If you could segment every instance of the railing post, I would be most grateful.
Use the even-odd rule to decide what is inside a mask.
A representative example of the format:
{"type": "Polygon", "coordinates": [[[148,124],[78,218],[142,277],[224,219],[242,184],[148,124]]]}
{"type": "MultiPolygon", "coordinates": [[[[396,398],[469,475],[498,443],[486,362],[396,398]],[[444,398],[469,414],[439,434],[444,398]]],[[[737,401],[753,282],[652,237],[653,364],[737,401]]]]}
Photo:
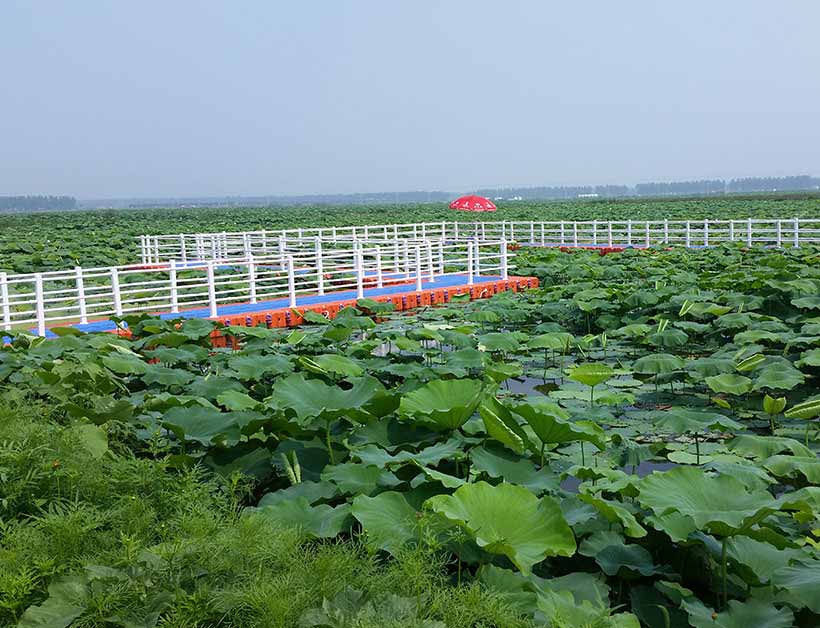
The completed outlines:
{"type": "Polygon", "coordinates": [[[75,266],[76,285],[78,300],[78,304],[80,315],[80,323],[85,324],[88,322],[87,317],[87,307],[85,290],[84,285],[83,269],[79,266],[75,266]]]}
{"type": "Polygon", "coordinates": [[[260,235],[261,247],[263,256],[267,255],[268,251],[267,240],[267,232],[263,228],[260,235]]]}
{"type": "Polygon", "coordinates": [[[39,337],[45,337],[46,333],[45,320],[45,309],[43,283],[42,273],[34,273],[35,293],[35,311],[37,323],[37,332],[39,337]]]}
{"type": "Polygon", "coordinates": [[[735,238],[734,225],[734,221],[732,218],[729,222],[729,234],[730,242],[734,242],[735,238]]]}
{"type": "Polygon", "coordinates": [[[540,234],[541,246],[545,246],[545,223],[542,221],[540,224],[540,234]]]}
{"type": "Polygon", "coordinates": [[[668,219],[664,219],[663,224],[663,244],[668,245],[669,243],[669,228],[668,219]]]}
{"type": "Polygon", "coordinates": [[[627,246],[631,246],[632,244],[632,220],[628,218],[627,225],[627,246]]]}
{"type": "Polygon", "coordinates": [[[426,240],[427,236],[426,223],[421,223],[421,238],[426,240]]]}
{"type": "Polygon", "coordinates": [[[559,229],[560,237],[559,243],[562,247],[565,243],[565,231],[564,220],[560,221],[560,227],[559,229]]]}
{"type": "Polygon", "coordinates": [[[11,329],[11,312],[9,298],[9,294],[7,276],[6,272],[0,272],[0,304],[2,304],[2,310],[3,328],[7,331],[11,329]]]}
{"type": "Polygon", "coordinates": [[[249,252],[247,256],[248,277],[249,287],[249,300],[251,304],[257,303],[256,267],[256,263],[252,252],[249,252]]]}
{"type": "Polygon", "coordinates": [[[691,230],[690,221],[686,221],[685,226],[685,246],[686,248],[690,248],[691,242],[691,230]]]}
{"type": "Polygon", "coordinates": [[[459,225],[458,221],[454,221],[454,240],[457,241],[459,240],[459,225]]]}
{"type": "Polygon", "coordinates": [[[364,240],[368,240],[369,238],[369,227],[368,225],[364,225],[364,233],[363,238],[364,240]]]}
{"type": "Polygon", "coordinates": [[[376,282],[377,288],[383,288],[383,277],[382,256],[381,247],[376,246],[375,251],[376,275],[376,282]]]}
{"type": "Polygon", "coordinates": [[[577,248],[579,244],[578,239],[578,234],[577,221],[573,221],[573,246],[577,248]]]}
{"type": "Polygon", "coordinates": [[[467,240],[467,256],[468,278],[468,285],[474,285],[474,253],[473,248],[474,242],[471,240],[467,240]]]}
{"type": "Polygon", "coordinates": [[[295,308],[297,304],[296,300],[295,277],[295,265],[293,255],[286,255],[287,272],[289,307],[291,308],[295,308]]]}
{"type": "Polygon", "coordinates": [[[284,234],[280,234],[278,241],[279,251],[280,255],[285,255],[287,246],[286,245],[286,239],[284,234]]]}
{"type": "Polygon", "coordinates": [[[441,226],[441,232],[440,236],[442,240],[446,238],[446,221],[442,221],[441,226]]]}
{"type": "Polygon", "coordinates": [[[171,313],[179,313],[178,285],[177,268],[177,262],[175,259],[171,259],[169,269],[170,298],[171,306],[171,313]]]}
{"type": "Polygon", "coordinates": [[[594,219],[592,223],[592,243],[593,245],[597,245],[597,239],[598,241],[597,234],[597,219],[594,219]]]}
{"type": "Polygon", "coordinates": [[[747,245],[750,249],[753,244],[752,218],[747,218],[747,245]]]}
{"type": "Polygon", "coordinates": [[[119,273],[117,267],[112,267],[110,272],[112,287],[112,291],[115,313],[118,317],[122,315],[122,304],[120,286],[119,273]]]}
{"type": "Polygon", "coordinates": [[[393,228],[393,237],[396,239],[400,238],[399,237],[398,229],[398,225],[394,223],[393,228]]]}
{"type": "Polygon", "coordinates": [[[435,272],[432,247],[432,243],[428,240],[425,240],[425,250],[426,254],[429,280],[431,282],[435,282],[435,272]]]}
{"type": "Polygon", "coordinates": [[[535,241],[535,225],[534,221],[530,221],[530,243],[534,243],[535,241]]]}
{"type": "Polygon", "coordinates": [[[317,283],[317,292],[319,296],[324,295],[324,279],[323,256],[323,250],[321,237],[317,236],[315,240],[315,255],[316,261],[317,283]]]}
{"type": "Polygon", "coordinates": [[[411,277],[411,267],[410,250],[406,239],[402,241],[403,253],[403,264],[405,277],[408,279],[411,277]]]}
{"type": "Polygon", "coordinates": [[[444,246],[445,241],[442,237],[438,242],[438,266],[440,275],[444,275],[445,271],[444,246]]]}
{"type": "Polygon", "coordinates": [[[500,261],[501,279],[506,281],[509,277],[508,268],[508,254],[507,241],[502,238],[500,246],[500,261]]]}
{"type": "Polygon", "coordinates": [[[793,222],[794,226],[793,239],[793,245],[795,248],[799,247],[799,218],[794,216],[793,222]]]}
{"type": "Polygon", "coordinates": [[[186,238],[184,234],[179,234],[180,244],[180,254],[182,262],[187,262],[187,245],[186,238]]]}
{"type": "Polygon", "coordinates": [[[776,247],[781,249],[782,243],[782,221],[778,219],[776,222],[776,247]]]}
{"type": "Polygon", "coordinates": [[[502,220],[501,225],[501,237],[502,239],[506,238],[506,221],[502,220]]]}
{"type": "Polygon", "coordinates": [[[243,249],[244,257],[247,258],[251,255],[251,249],[250,238],[248,233],[243,233],[243,249]]]}
{"type": "Polygon", "coordinates": [[[474,246],[475,246],[474,253],[474,276],[476,277],[481,276],[481,269],[480,250],[479,243],[475,241],[474,246]]]}
{"type": "Polygon", "coordinates": [[[216,291],[214,261],[209,259],[206,263],[207,289],[208,290],[209,314],[211,318],[216,318],[218,314],[216,291]]]}
{"type": "Polygon", "coordinates": [[[708,247],[709,245],[709,220],[705,218],[703,227],[704,237],[703,235],[704,241],[704,247],[708,247]]]}
{"type": "Polygon", "coordinates": [[[357,299],[363,298],[364,294],[364,266],[362,250],[362,243],[355,241],[353,250],[354,266],[356,285],[356,291],[357,299]]]}
{"type": "Polygon", "coordinates": [[[607,228],[608,246],[611,248],[613,245],[613,232],[612,221],[608,221],[607,224],[607,228]]]}
{"type": "Polygon", "coordinates": [[[509,239],[512,241],[515,241],[515,230],[514,232],[515,223],[514,221],[510,221],[510,235],[509,239]]]}
{"type": "Polygon", "coordinates": [[[416,245],[415,250],[416,274],[416,291],[422,291],[423,287],[422,274],[422,266],[421,247],[416,245]]]}
{"type": "Polygon", "coordinates": [[[645,245],[648,249],[651,245],[650,226],[650,224],[649,220],[645,221],[645,245]]]}

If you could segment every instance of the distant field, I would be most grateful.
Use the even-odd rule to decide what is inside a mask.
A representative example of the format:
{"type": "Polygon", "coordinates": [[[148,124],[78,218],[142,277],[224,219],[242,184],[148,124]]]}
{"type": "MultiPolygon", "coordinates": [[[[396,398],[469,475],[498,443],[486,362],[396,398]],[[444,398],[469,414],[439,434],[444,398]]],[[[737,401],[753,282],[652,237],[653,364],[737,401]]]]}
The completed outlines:
{"type": "MultiPolygon", "coordinates": [[[[410,205],[264,208],[223,208],[104,210],[0,215],[0,269],[15,272],[62,269],[78,264],[103,266],[130,263],[137,259],[136,235],[206,231],[276,229],[303,226],[322,226],[451,220],[457,215],[442,203],[410,205]]],[[[722,198],[560,201],[525,201],[500,203],[498,213],[486,216],[485,220],[636,219],[718,219],[754,217],[820,217],[820,197],[808,195],[722,198]]],[[[459,219],[472,220],[473,216],[460,214],[459,219]]]]}

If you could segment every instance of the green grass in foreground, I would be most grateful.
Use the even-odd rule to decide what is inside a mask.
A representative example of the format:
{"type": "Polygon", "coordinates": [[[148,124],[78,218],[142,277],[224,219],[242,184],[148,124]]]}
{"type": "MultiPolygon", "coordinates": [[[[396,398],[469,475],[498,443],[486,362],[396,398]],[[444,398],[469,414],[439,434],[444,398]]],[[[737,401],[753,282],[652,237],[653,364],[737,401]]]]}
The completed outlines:
{"type": "Polygon", "coordinates": [[[170,459],[157,452],[154,459],[134,457],[128,445],[130,433],[108,425],[108,446],[91,425],[62,425],[50,419],[44,410],[5,396],[0,415],[0,625],[40,626],[121,626],[129,628],[160,626],[349,626],[381,628],[395,626],[528,626],[501,598],[475,584],[456,586],[446,579],[440,557],[423,549],[409,552],[397,560],[383,562],[354,540],[320,543],[306,543],[298,530],[277,528],[269,519],[241,511],[246,488],[242,481],[220,482],[197,470],[177,471],[168,467],[170,459]]]}

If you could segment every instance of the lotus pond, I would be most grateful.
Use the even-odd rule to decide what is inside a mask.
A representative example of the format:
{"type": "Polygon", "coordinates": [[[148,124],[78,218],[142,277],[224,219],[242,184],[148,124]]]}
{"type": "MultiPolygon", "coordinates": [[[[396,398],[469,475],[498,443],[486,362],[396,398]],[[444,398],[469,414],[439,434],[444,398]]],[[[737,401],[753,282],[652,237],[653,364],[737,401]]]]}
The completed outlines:
{"type": "MultiPolygon", "coordinates": [[[[161,461],[166,476],[200,473],[247,490],[231,494],[236,518],[248,525],[295,531],[300,547],[322,548],[352,543],[379,565],[405,564],[409,556],[423,555],[438,566],[439,587],[483,592],[511,620],[444,612],[429,589],[412,587],[373,598],[350,578],[340,577],[315,606],[278,625],[327,626],[679,626],[736,628],[820,625],[820,461],[817,456],[820,409],[820,255],[817,250],[747,250],[726,247],[700,251],[631,251],[603,257],[593,252],[524,251],[517,259],[517,274],[538,276],[541,289],[406,313],[364,299],[331,321],[312,314],[298,330],[224,327],[232,348],[211,348],[212,322],[129,318],[133,339],[65,331],[53,341],[18,334],[0,353],[2,395],[19,403],[48,404],[50,421],[72,430],[89,460],[127,454],[138,461],[161,461]]],[[[20,625],[130,625],[121,617],[90,621],[91,600],[123,579],[159,572],[165,532],[156,529],[154,543],[127,565],[57,567],[31,585],[20,625]]],[[[1,495],[5,529],[24,527],[52,505],[31,501],[24,490],[1,495]]],[[[175,625],[177,606],[196,592],[196,578],[142,612],[143,625],[175,625]]],[[[252,616],[223,608],[199,619],[194,625],[251,625],[252,616]]],[[[53,498],[66,509],[78,493],[53,498]]]]}

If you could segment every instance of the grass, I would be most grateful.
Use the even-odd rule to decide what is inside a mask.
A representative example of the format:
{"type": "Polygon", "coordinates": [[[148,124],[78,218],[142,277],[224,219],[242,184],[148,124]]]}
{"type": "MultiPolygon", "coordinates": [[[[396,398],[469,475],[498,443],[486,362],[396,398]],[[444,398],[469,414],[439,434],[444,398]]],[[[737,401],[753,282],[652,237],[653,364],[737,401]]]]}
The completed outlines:
{"type": "Polygon", "coordinates": [[[131,453],[134,440],[129,427],[107,423],[108,450],[90,446],[83,430],[25,399],[8,393],[0,406],[0,625],[41,626],[69,625],[54,618],[75,622],[71,626],[240,626],[281,627],[301,625],[458,627],[477,626],[523,627],[528,625],[504,599],[475,584],[458,586],[448,579],[441,556],[422,548],[392,561],[368,550],[355,539],[325,543],[307,542],[298,530],[280,528],[262,515],[242,509],[250,487],[243,478],[212,478],[199,468],[183,471],[172,468],[173,459],[160,451],[138,457],[131,453]]]}

